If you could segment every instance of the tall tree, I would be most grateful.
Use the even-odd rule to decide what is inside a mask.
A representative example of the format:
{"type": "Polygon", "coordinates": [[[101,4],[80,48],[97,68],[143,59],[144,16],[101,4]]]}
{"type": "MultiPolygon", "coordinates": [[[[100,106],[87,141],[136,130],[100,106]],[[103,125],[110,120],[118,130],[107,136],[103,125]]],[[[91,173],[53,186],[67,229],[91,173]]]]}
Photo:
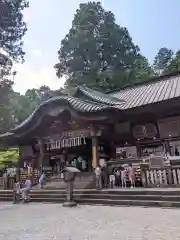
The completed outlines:
{"type": "Polygon", "coordinates": [[[1,81],[0,86],[0,94],[2,93],[2,95],[0,95],[0,128],[0,132],[5,132],[3,131],[9,130],[9,129],[13,124],[12,116],[10,111],[11,107],[10,103],[9,96],[11,90],[11,86],[8,83],[4,82],[3,81],[3,85],[1,81]]]}
{"type": "Polygon", "coordinates": [[[10,95],[12,93],[12,89],[13,79],[10,79],[9,76],[15,73],[11,72],[14,61],[18,62],[22,62],[24,59],[24,55],[22,38],[26,32],[27,28],[25,23],[23,20],[23,14],[22,12],[24,8],[28,7],[28,0],[1,0],[0,3],[0,104],[0,131],[4,131],[8,129],[13,124],[13,120],[10,109],[11,108],[10,95]]]}
{"type": "Polygon", "coordinates": [[[32,113],[40,104],[42,102],[54,96],[61,95],[61,91],[58,90],[54,91],[50,89],[50,88],[46,86],[42,86],[38,89],[28,89],[25,94],[26,95],[21,95],[20,93],[16,92],[13,91],[10,81],[7,81],[0,90],[1,98],[2,102],[6,104],[0,104],[0,132],[4,132],[9,130],[11,128],[20,123],[32,113]]]}
{"type": "Polygon", "coordinates": [[[163,74],[167,72],[170,64],[173,58],[173,54],[174,54],[172,50],[164,47],[160,49],[155,57],[153,67],[154,65],[154,68],[157,74],[159,75],[163,74]]]}
{"type": "Polygon", "coordinates": [[[27,28],[26,24],[23,20],[23,15],[22,11],[27,7],[29,6],[28,1],[29,0],[2,0],[0,3],[0,49],[4,51],[0,53],[1,64],[5,64],[7,57],[7,56],[11,58],[12,60],[17,61],[23,61],[24,59],[24,55],[25,53],[22,48],[23,46],[22,38],[26,32],[27,28]],[[7,55],[4,54],[5,51],[7,55]]]}
{"type": "Polygon", "coordinates": [[[180,50],[176,52],[176,53],[171,60],[167,68],[167,72],[173,72],[180,71],[180,50]]]}
{"type": "Polygon", "coordinates": [[[21,95],[20,93],[16,92],[13,91],[10,96],[10,110],[12,121],[13,119],[12,125],[14,126],[20,123],[26,118],[30,115],[37,106],[38,105],[28,99],[25,95],[21,95]]]}
{"type": "Polygon", "coordinates": [[[35,107],[37,107],[40,103],[49,99],[55,96],[59,96],[63,94],[65,94],[64,89],[61,88],[57,90],[52,90],[47,86],[44,85],[37,89],[36,88],[30,89],[28,89],[25,94],[26,97],[33,103],[34,103],[35,107]]]}
{"type": "Polygon", "coordinates": [[[114,15],[112,12],[104,10],[99,2],[90,2],[86,4],[81,4],[75,15],[72,23],[72,27],[69,32],[61,42],[61,47],[58,53],[59,62],[55,66],[56,72],[58,77],[62,77],[64,74],[67,78],[66,85],[68,87],[76,86],[84,83],[91,87],[105,91],[117,87],[121,86],[121,82],[128,81],[128,78],[130,70],[135,77],[133,81],[136,81],[136,73],[135,69],[140,55],[139,52],[139,48],[133,43],[131,38],[127,29],[116,24],[114,15]],[[114,75],[119,75],[119,82],[115,79],[114,75]]]}
{"type": "Polygon", "coordinates": [[[40,88],[36,89],[37,88],[29,89],[27,90],[25,94],[26,97],[33,102],[37,103],[35,104],[40,104],[41,102],[46,100],[50,98],[51,96],[51,89],[47,86],[41,86],[40,88]]]}

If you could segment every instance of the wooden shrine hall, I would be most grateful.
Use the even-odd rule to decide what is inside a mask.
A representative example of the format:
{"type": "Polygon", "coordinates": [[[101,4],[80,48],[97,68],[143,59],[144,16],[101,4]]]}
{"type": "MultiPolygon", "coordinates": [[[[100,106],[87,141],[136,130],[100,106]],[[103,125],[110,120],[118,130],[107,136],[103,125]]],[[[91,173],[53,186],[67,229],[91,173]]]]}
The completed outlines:
{"type": "Polygon", "coordinates": [[[44,169],[59,164],[73,161],[79,158],[87,161],[83,170],[90,171],[102,162],[99,161],[121,159],[125,163],[131,159],[139,159],[145,155],[150,154],[163,154],[168,152],[171,155],[180,155],[180,73],[176,73],[154,78],[142,83],[106,94],[90,89],[84,85],[77,87],[75,93],[71,96],[64,95],[51,98],[43,103],[24,121],[19,125],[0,136],[1,145],[10,146],[18,146],[20,150],[20,157],[19,166],[21,168],[27,164],[31,164],[33,168],[44,169]]]}
{"type": "Polygon", "coordinates": [[[115,116],[120,111],[120,107],[124,101],[122,101],[114,97],[94,91],[84,86],[78,87],[74,96],[64,96],[54,97],[44,102],[23,122],[5,134],[1,135],[2,142],[9,146],[19,146],[20,150],[20,167],[25,166],[24,162],[30,164],[34,167],[42,169],[49,166],[49,160],[54,160],[69,162],[70,155],[76,154],[73,157],[79,157],[83,154],[87,161],[92,163],[87,165],[89,170],[96,167],[98,163],[98,138],[103,139],[104,136],[109,141],[104,130],[107,125],[111,125],[115,116]],[[61,160],[63,156],[65,159],[61,160]]]}

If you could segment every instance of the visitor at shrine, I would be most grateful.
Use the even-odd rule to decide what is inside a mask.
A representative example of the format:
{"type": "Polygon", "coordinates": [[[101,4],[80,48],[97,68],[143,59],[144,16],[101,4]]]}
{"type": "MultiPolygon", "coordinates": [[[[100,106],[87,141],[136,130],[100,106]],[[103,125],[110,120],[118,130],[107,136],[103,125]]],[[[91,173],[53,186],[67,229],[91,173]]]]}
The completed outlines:
{"type": "Polygon", "coordinates": [[[102,181],[102,186],[105,188],[109,187],[108,186],[108,170],[106,165],[104,165],[104,167],[103,165],[101,169],[102,181]]]}
{"type": "Polygon", "coordinates": [[[75,167],[77,167],[77,159],[78,158],[74,157],[71,162],[71,165],[75,167]]]}
{"type": "Polygon", "coordinates": [[[114,188],[115,186],[115,174],[114,176],[113,171],[109,176],[109,186],[110,188],[114,188]]]}
{"type": "Polygon", "coordinates": [[[32,184],[30,177],[28,177],[25,182],[24,187],[22,190],[22,201],[23,199],[24,203],[27,203],[30,199],[30,194],[29,196],[32,184]]]}
{"type": "Polygon", "coordinates": [[[32,173],[32,169],[33,171],[32,166],[33,165],[29,164],[27,166],[27,171],[28,175],[31,175],[32,173]]]}
{"type": "Polygon", "coordinates": [[[96,185],[96,189],[100,190],[101,188],[102,190],[102,182],[101,169],[99,165],[97,165],[97,167],[95,169],[95,173],[96,185]]]}
{"type": "Polygon", "coordinates": [[[45,175],[46,174],[42,173],[39,179],[39,182],[40,188],[44,188],[45,182],[45,175]]]}
{"type": "Polygon", "coordinates": [[[61,160],[60,161],[60,171],[62,171],[64,169],[65,165],[65,160],[63,159],[61,160]]]}
{"type": "Polygon", "coordinates": [[[129,164],[128,169],[128,180],[129,178],[131,188],[135,187],[135,170],[132,166],[132,164],[129,164]]]}
{"type": "Polygon", "coordinates": [[[14,182],[13,191],[13,202],[14,204],[19,203],[20,203],[20,192],[21,194],[20,182],[15,180],[14,182]]]}
{"type": "Polygon", "coordinates": [[[126,176],[126,170],[124,166],[122,166],[120,171],[121,179],[121,186],[122,188],[126,188],[126,179],[127,181],[126,176]]]}
{"type": "Polygon", "coordinates": [[[84,173],[87,169],[87,161],[86,160],[82,158],[82,170],[84,173]]]}
{"type": "Polygon", "coordinates": [[[77,159],[77,163],[76,166],[81,172],[82,170],[82,157],[80,155],[77,159]]]}
{"type": "Polygon", "coordinates": [[[115,186],[119,188],[121,184],[121,173],[119,169],[117,169],[115,173],[115,186]]]}
{"type": "Polygon", "coordinates": [[[180,154],[179,149],[177,144],[175,147],[175,156],[180,156],[180,154]]]}
{"type": "Polygon", "coordinates": [[[5,191],[7,188],[8,190],[8,174],[6,170],[5,170],[3,174],[3,183],[5,191]]]}

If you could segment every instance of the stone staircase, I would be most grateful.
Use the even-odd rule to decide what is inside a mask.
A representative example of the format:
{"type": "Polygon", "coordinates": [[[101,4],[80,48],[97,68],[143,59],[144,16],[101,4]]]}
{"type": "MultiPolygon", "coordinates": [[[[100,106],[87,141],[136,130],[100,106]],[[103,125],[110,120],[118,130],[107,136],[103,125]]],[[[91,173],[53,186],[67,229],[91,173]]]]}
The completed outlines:
{"type": "MultiPolygon", "coordinates": [[[[97,204],[113,206],[134,206],[157,207],[180,207],[180,189],[163,189],[159,188],[153,189],[148,189],[138,188],[136,189],[107,189],[98,191],[94,189],[74,190],[74,199],[80,204],[85,204],[92,205],[97,204]]],[[[64,203],[66,196],[66,191],[62,189],[33,189],[31,192],[31,202],[64,203]]],[[[0,201],[12,201],[12,191],[8,190],[0,190],[0,201]]]]}
{"type": "MultiPolygon", "coordinates": [[[[94,176],[92,173],[86,173],[80,172],[82,173],[76,173],[76,176],[75,180],[73,184],[75,189],[91,189],[95,187],[95,183],[94,176]]],[[[63,179],[61,179],[60,175],[56,175],[51,177],[50,181],[46,182],[45,189],[49,190],[52,189],[66,189],[66,184],[63,179]]],[[[39,188],[39,186],[38,185],[33,188],[39,188]]]]}

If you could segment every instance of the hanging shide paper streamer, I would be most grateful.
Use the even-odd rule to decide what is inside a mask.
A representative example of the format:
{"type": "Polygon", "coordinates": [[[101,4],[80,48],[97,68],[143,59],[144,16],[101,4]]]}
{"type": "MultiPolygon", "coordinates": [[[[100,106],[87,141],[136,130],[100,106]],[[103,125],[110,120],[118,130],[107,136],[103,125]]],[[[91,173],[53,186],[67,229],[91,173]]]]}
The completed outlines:
{"type": "Polygon", "coordinates": [[[77,137],[73,138],[69,138],[61,140],[54,141],[46,143],[46,148],[47,150],[51,150],[65,148],[69,148],[78,146],[83,145],[87,144],[86,143],[86,141],[85,137],[77,137]]]}

